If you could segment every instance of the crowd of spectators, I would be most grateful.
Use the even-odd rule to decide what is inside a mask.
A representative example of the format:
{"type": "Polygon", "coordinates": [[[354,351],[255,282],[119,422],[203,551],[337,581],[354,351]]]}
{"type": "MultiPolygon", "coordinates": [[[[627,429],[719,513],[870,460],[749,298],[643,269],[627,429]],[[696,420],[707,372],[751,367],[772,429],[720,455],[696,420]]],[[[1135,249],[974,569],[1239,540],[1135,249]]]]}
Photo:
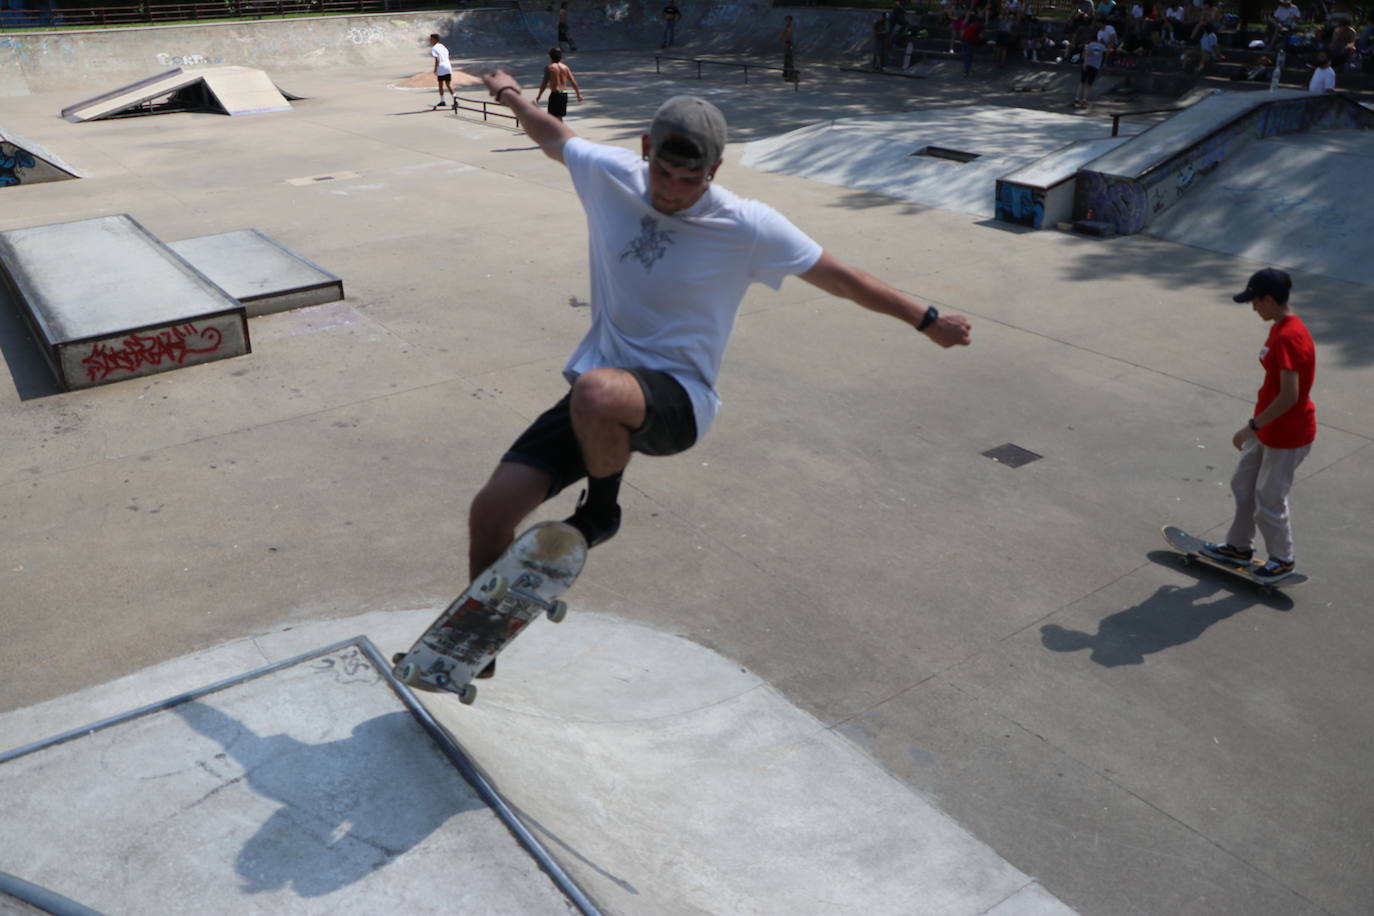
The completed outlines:
{"type": "Polygon", "coordinates": [[[971,74],[977,58],[990,56],[992,65],[1001,68],[1017,55],[1031,61],[1079,64],[1087,45],[1096,41],[1106,48],[1104,67],[1131,67],[1146,59],[1176,60],[1183,71],[1198,75],[1216,72],[1218,63],[1234,62],[1229,74],[1236,79],[1269,81],[1278,51],[1285,52],[1288,67],[1316,68],[1317,51],[1326,53],[1333,73],[1363,71],[1374,75],[1374,24],[1360,28],[1353,13],[1326,7],[1327,0],[1279,0],[1263,22],[1242,23],[1217,0],[1073,0],[1067,18],[1041,19],[1027,0],[939,0],[939,23],[933,28],[922,27],[903,0],[895,0],[893,7],[873,24],[872,67],[881,70],[894,65],[909,69],[918,39],[945,39],[949,52],[961,55],[965,74],[971,74]],[[1223,46],[1223,31],[1233,46],[1223,46]]]}

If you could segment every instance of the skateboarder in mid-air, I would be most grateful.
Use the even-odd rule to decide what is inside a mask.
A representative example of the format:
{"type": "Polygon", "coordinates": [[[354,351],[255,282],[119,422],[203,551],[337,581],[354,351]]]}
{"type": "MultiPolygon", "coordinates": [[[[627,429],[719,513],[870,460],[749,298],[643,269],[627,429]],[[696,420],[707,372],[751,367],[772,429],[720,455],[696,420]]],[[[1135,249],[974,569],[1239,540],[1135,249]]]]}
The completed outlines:
{"type": "Polygon", "coordinates": [[[633,452],[659,456],[686,451],[707,433],[720,407],[714,382],[745,289],[756,280],[777,288],[787,275],[796,275],[823,290],[906,322],[941,347],[969,344],[970,324],[963,315],[942,314],[828,253],[770,206],[738,197],[714,183],[726,145],[726,121],[710,102],[691,96],[672,97],[659,108],[636,154],[624,148],[592,144],[521,96],[517,80],[501,71],[482,77],[491,95],[514,110],[528,134],[548,156],[566,165],[589,220],[591,327],[563,370],[571,389],[517,438],[471,504],[469,566],[474,579],[501,555],[521,521],[547,499],[586,476],[586,488],[570,522],[593,547],[614,536],[622,523],[618,497],[622,474],[633,452]]]}
{"type": "Polygon", "coordinates": [[[1265,373],[1251,419],[1233,435],[1233,445],[1242,453],[1230,485],[1236,500],[1236,513],[1224,544],[1206,544],[1202,550],[1213,559],[1249,564],[1257,526],[1263,537],[1270,557],[1265,564],[1250,571],[1259,582],[1276,582],[1293,573],[1295,555],[1287,499],[1297,468],[1310,450],[1316,434],[1316,410],[1309,395],[1315,376],[1316,359],[1313,338],[1289,305],[1291,279],[1285,271],[1265,268],[1252,275],[1243,291],[1233,297],[1236,302],[1249,302],[1262,320],[1274,323],[1258,356],[1265,373]]]}

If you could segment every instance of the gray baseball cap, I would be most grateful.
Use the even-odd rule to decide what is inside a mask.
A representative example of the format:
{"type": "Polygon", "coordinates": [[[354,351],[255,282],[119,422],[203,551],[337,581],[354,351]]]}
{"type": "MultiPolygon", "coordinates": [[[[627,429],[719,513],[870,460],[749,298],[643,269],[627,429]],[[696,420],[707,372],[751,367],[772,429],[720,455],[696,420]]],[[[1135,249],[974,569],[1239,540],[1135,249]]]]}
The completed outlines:
{"type": "Polygon", "coordinates": [[[692,169],[708,169],[721,160],[727,140],[727,126],[724,116],[716,106],[700,97],[681,95],[667,99],[656,112],[649,131],[651,150],[665,160],[680,167],[692,169]]]}

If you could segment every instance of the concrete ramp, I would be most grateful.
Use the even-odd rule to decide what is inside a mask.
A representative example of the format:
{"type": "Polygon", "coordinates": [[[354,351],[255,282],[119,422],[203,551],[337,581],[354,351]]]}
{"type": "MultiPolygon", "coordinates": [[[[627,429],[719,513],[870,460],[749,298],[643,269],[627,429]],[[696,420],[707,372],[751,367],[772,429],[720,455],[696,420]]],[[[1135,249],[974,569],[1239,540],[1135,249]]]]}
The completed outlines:
{"type": "Polygon", "coordinates": [[[290,102],[262,70],[233,66],[208,68],[175,68],[113,90],[64,108],[60,114],[66,120],[76,122],[181,111],[207,111],[233,115],[241,115],[290,110],[290,102]]]}
{"type": "Polygon", "coordinates": [[[345,620],[302,622],[167,662],[113,683],[0,716],[0,749],[70,728],[67,741],[0,764],[0,866],[109,913],[148,911],[133,904],[158,898],[164,912],[381,913],[543,913],[553,884],[580,910],[628,916],[778,916],[838,912],[890,916],[1075,916],[1072,909],[879,765],[842,733],[805,712],[737,662],[681,637],[575,606],[565,624],[534,623],[504,656],[473,707],[445,694],[421,694],[422,709],[479,772],[528,855],[500,836],[489,811],[458,783],[401,705],[411,693],[393,682],[376,655],[406,648],[441,608],[379,610],[345,620]],[[155,705],[139,718],[87,735],[75,725],[205,680],[267,664],[251,682],[204,689],[155,705]],[[474,881],[500,892],[502,878],[511,886],[509,901],[456,896],[474,881]],[[325,634],[362,631],[371,635],[314,651],[325,634]],[[542,848],[550,858],[542,886],[529,866],[542,848]]]}
{"type": "Polygon", "coordinates": [[[1167,209],[1202,186],[1205,178],[1254,141],[1283,135],[1330,130],[1369,130],[1374,127],[1374,111],[1338,94],[1313,94],[1295,89],[1275,92],[1224,92],[1211,95],[1083,167],[1076,184],[1075,217],[1081,219],[1091,209],[1099,221],[1111,223],[1119,235],[1145,230],[1167,209]]]}
{"type": "Polygon", "coordinates": [[[0,276],[32,329],[46,359],[65,390],[104,384],[248,353],[251,349],[244,307],[153,236],[131,216],[121,215],[0,232],[0,276]]]}
{"type": "Polygon", "coordinates": [[[84,177],[82,173],[36,142],[20,135],[0,124],[0,188],[13,186],[84,177]]]}
{"type": "Polygon", "coordinates": [[[881,117],[845,119],[815,124],[780,136],[748,143],[741,164],[763,170],[792,174],[832,184],[882,194],[928,206],[993,218],[998,179],[1064,147],[1067,142],[1102,138],[1110,130],[1101,122],[1057,113],[990,106],[956,106],[881,117]]]}
{"type": "Polygon", "coordinates": [[[406,690],[391,680],[375,647],[359,637],[0,754],[0,868],[110,916],[153,912],[207,914],[468,913],[555,916],[597,911],[537,843],[476,769],[406,690]]]}
{"type": "Polygon", "coordinates": [[[1367,203],[1374,198],[1374,131],[1333,131],[1276,137],[1255,142],[1222,165],[1196,192],[1185,197],[1151,223],[1149,234],[1178,243],[1246,258],[1267,264],[1374,287],[1374,260],[1369,257],[1374,236],[1374,216],[1367,203]]]}

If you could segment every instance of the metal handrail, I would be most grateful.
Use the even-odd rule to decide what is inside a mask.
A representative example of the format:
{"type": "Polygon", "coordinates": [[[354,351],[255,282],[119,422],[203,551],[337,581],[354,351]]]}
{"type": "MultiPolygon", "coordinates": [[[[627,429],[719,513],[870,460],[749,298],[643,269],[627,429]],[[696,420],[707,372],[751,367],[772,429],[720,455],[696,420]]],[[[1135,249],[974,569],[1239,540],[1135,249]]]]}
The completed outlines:
{"type": "MultiPolygon", "coordinates": [[[[656,74],[661,74],[661,61],[676,61],[696,64],[697,74],[698,79],[702,78],[702,64],[739,68],[743,70],[746,84],[749,82],[749,69],[779,71],[784,73],[788,72],[787,68],[776,66],[745,62],[716,60],[704,58],[671,56],[667,55],[655,55],[655,62],[656,74]]],[[[791,71],[798,75],[791,81],[794,85],[794,91],[798,91],[800,78],[800,70],[795,68],[791,71]]]]}
{"type": "Polygon", "coordinates": [[[515,125],[518,129],[520,125],[518,116],[502,110],[489,110],[489,107],[493,109],[498,108],[503,109],[507,108],[503,104],[494,100],[477,100],[455,96],[455,111],[463,110],[481,113],[485,122],[489,116],[509,119],[515,121],[515,125]]]}

